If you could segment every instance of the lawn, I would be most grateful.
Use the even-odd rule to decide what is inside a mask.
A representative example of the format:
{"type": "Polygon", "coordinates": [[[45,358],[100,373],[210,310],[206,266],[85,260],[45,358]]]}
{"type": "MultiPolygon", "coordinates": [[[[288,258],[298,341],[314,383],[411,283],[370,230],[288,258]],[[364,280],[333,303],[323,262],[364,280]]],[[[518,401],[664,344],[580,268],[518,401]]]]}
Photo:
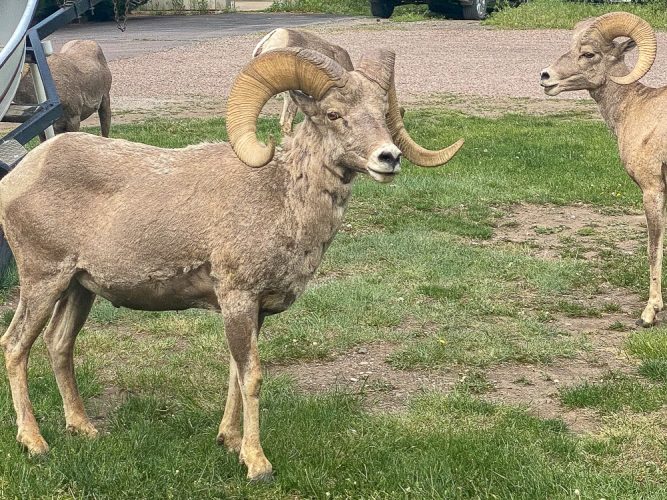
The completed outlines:
{"type": "Polygon", "coordinates": [[[599,16],[607,12],[620,11],[626,11],[631,12],[645,19],[657,30],[667,30],[667,2],[663,0],[656,0],[634,4],[622,3],[608,3],[576,2],[568,0],[532,0],[514,8],[503,8],[491,15],[484,23],[488,25],[506,29],[520,29],[553,28],[572,29],[576,23],[587,18],[599,16]]]}
{"type": "MultiPolygon", "coordinates": [[[[311,286],[290,310],[266,321],[259,348],[268,373],[262,396],[262,440],[277,473],[273,484],[249,485],[238,459],[214,444],[227,380],[227,354],[221,317],[207,312],[145,313],[116,308],[99,299],[77,343],[77,374],[88,410],[102,434],[96,441],[66,435],[60,400],[41,339],[33,351],[30,368],[31,395],[44,435],[53,449],[47,458],[29,459],[16,445],[13,409],[5,375],[0,376],[0,454],[6,457],[0,470],[0,498],[665,498],[667,474],[663,404],[667,391],[667,339],[665,327],[634,333],[631,324],[640,311],[648,279],[643,232],[621,237],[624,226],[587,223],[573,232],[545,218],[522,229],[531,234],[525,241],[504,241],[496,235],[513,231],[517,210],[587,211],[611,223],[637,214],[640,193],[621,168],[612,138],[602,123],[571,115],[480,118],[437,110],[423,110],[406,114],[407,127],[418,141],[432,147],[466,136],[465,148],[443,169],[419,169],[408,164],[393,185],[379,185],[364,177],[357,182],[345,223],[311,286]],[[395,389],[372,378],[361,389],[342,383],[315,392],[302,389],[310,370],[328,371],[353,353],[379,345],[391,346],[383,364],[395,374],[417,374],[425,379],[451,376],[456,382],[446,390],[417,389],[389,412],[373,406],[395,389]],[[533,401],[514,402],[503,399],[503,384],[529,392],[552,383],[557,414],[538,418],[526,406],[533,401]],[[582,379],[561,385],[530,372],[582,368],[582,379]],[[594,423],[585,433],[568,424],[573,414],[594,423]],[[600,342],[617,338],[619,352],[607,353],[600,342]],[[609,355],[617,363],[607,371],[598,357],[609,355]],[[598,368],[604,376],[585,375],[598,368]]],[[[154,120],[113,127],[112,136],[169,147],[226,139],[223,120],[154,120]]],[[[275,120],[262,120],[261,134],[278,133],[275,120]]],[[[6,305],[0,321],[7,325],[12,313],[6,305]]]]}

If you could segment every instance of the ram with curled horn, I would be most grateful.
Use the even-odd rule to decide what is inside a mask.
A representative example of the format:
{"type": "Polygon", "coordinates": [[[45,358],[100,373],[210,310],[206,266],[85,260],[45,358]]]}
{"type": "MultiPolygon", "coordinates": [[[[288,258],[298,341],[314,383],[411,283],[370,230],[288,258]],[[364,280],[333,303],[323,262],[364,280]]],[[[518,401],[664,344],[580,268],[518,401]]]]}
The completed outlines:
{"type": "Polygon", "coordinates": [[[214,309],[222,312],[230,355],[230,375],[227,399],[217,441],[239,454],[252,480],[271,478],[272,466],[265,456],[259,438],[259,396],[262,379],[257,344],[263,318],[286,310],[304,290],[340,226],[350,196],[353,179],[361,172],[380,182],[390,182],[399,171],[401,151],[394,143],[386,120],[394,69],[394,53],[382,49],[364,55],[356,71],[349,71],[322,53],[298,47],[271,51],[252,60],[237,77],[229,96],[227,125],[230,143],[204,144],[178,149],[167,149],[80,133],[63,134],[36,147],[0,183],[0,222],[16,258],[21,285],[19,302],[11,324],[1,340],[17,418],[18,440],[33,455],[48,451],[28,398],[27,361],[31,346],[42,330],[64,406],[67,428],[90,437],[97,433],[86,414],[74,377],[73,347],[97,294],[116,305],[143,310],[214,309]],[[256,120],[263,106],[272,95],[289,90],[306,117],[293,138],[279,150],[256,139],[256,120]]]}
{"type": "MultiPolygon", "coordinates": [[[[394,143],[401,149],[403,156],[416,165],[424,167],[434,167],[444,164],[450,160],[462,146],[464,142],[462,138],[448,147],[434,151],[423,148],[414,141],[404,127],[403,119],[403,110],[399,106],[393,79],[389,91],[389,105],[387,119],[394,143]]],[[[296,28],[279,28],[272,31],[262,38],[253,51],[253,58],[272,50],[294,47],[306,48],[317,51],[329,57],[337,62],[348,71],[354,70],[349,54],[344,48],[331,43],[310,31],[296,28]]],[[[298,108],[294,100],[289,95],[285,95],[280,120],[282,131],[285,135],[291,134],[293,122],[298,108]]]]}
{"type": "Polygon", "coordinates": [[[570,50],[541,72],[541,84],[547,95],[554,96],[564,91],[587,90],[598,105],[604,120],[617,138],[620,157],[625,169],[642,191],[649,238],[648,251],[650,270],[649,300],[638,323],[644,327],[655,324],[657,313],[663,309],[661,283],[665,210],[667,159],[667,87],[651,88],[638,82],[649,71],[656,57],[657,41],[653,30],[649,24],[638,16],[624,12],[615,12],[577,24],[570,50]],[[638,60],[630,71],[624,63],[625,54],[635,47],[638,47],[638,60]],[[627,37],[625,41],[614,41],[620,37],[627,37]]]}

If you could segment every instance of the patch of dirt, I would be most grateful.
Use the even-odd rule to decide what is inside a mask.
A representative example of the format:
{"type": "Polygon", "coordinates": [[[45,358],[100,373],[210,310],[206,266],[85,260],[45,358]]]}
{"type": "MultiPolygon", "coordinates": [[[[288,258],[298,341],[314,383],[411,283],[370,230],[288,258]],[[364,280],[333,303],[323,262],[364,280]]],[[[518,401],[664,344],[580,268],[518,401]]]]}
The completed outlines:
{"type": "Polygon", "coordinates": [[[386,343],[375,343],[361,346],[332,360],[303,363],[291,365],[267,365],[266,370],[272,376],[287,375],[293,378],[298,388],[307,393],[326,392],[335,389],[346,393],[363,394],[365,407],[373,412],[390,413],[403,410],[411,397],[422,390],[436,391],[445,393],[450,391],[459,379],[458,374],[444,371],[409,371],[397,370],[386,363],[386,358],[397,349],[397,346],[386,343]]]}
{"type": "Polygon", "coordinates": [[[562,419],[574,433],[589,433],[598,431],[603,421],[594,409],[569,409],[562,406],[558,398],[558,391],[562,388],[586,382],[597,382],[611,369],[607,364],[592,365],[583,360],[569,359],[555,362],[549,365],[541,366],[513,364],[506,364],[494,367],[486,372],[486,377],[493,386],[493,391],[483,396],[486,401],[527,407],[530,413],[543,418],[551,419],[555,418],[562,419]]]}
{"type": "Polygon", "coordinates": [[[565,251],[569,255],[591,259],[597,258],[604,245],[612,244],[617,249],[628,254],[633,254],[646,237],[645,218],[643,214],[609,214],[592,207],[584,205],[575,205],[563,206],[520,204],[510,208],[508,213],[498,219],[493,236],[486,244],[496,244],[500,242],[521,245],[530,248],[536,257],[553,260],[562,256],[565,251]],[[576,240],[576,245],[571,244],[576,240]]]}

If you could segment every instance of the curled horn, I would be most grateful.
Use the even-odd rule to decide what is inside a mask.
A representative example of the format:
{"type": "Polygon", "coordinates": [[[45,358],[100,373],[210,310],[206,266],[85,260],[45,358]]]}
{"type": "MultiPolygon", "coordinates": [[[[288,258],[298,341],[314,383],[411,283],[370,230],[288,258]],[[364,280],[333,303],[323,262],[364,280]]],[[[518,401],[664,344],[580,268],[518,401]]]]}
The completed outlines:
{"type": "Polygon", "coordinates": [[[390,51],[381,49],[364,55],[356,69],[365,76],[376,83],[382,88],[388,92],[389,106],[387,117],[387,124],[394,142],[408,160],[417,165],[424,167],[433,167],[445,164],[452,158],[464,143],[463,138],[447,148],[435,151],[428,150],[422,147],[413,140],[405,129],[402,117],[404,111],[399,107],[394,82],[394,70],[395,54],[390,51]]]}
{"type": "Polygon", "coordinates": [[[650,69],[655,59],[657,50],[657,42],[655,34],[649,23],[636,15],[626,12],[613,12],[601,16],[594,21],[590,29],[597,29],[602,36],[610,42],[619,37],[629,37],[637,44],[639,55],[636,65],[630,73],[622,77],[610,76],[611,80],[619,84],[630,84],[642,78],[650,69]]]}
{"type": "Polygon", "coordinates": [[[406,131],[402,117],[401,109],[398,104],[394,82],[392,80],[388,95],[389,101],[387,117],[387,123],[395,144],[402,152],[406,158],[416,165],[424,167],[434,167],[442,165],[448,162],[458,151],[464,143],[464,139],[460,139],[453,144],[443,149],[433,151],[424,148],[415,142],[406,131]]]}
{"type": "Polygon", "coordinates": [[[347,71],[332,59],[316,51],[302,48],[286,48],[267,52],[253,59],[240,73],[233,84],[227,104],[227,129],[230,143],[238,158],[247,165],[253,167],[261,167],[269,163],[274,156],[275,146],[272,140],[266,145],[259,141],[256,136],[257,118],[261,110],[270,97],[279,93],[290,90],[299,90],[317,99],[321,99],[324,94],[334,86],[343,87],[348,79],[347,71]]]}

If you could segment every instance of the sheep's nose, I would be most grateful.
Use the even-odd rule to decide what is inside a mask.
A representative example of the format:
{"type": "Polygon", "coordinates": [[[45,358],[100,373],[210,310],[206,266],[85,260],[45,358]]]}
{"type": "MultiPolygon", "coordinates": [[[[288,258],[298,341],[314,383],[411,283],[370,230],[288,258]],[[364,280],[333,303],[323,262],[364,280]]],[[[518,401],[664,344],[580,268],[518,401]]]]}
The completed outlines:
{"type": "Polygon", "coordinates": [[[378,155],[378,161],[384,164],[394,170],[398,168],[400,164],[401,154],[397,147],[393,150],[387,150],[381,151],[378,155]]]}
{"type": "Polygon", "coordinates": [[[550,75],[547,70],[542,70],[540,74],[541,81],[544,81],[550,79],[550,75]]]}

